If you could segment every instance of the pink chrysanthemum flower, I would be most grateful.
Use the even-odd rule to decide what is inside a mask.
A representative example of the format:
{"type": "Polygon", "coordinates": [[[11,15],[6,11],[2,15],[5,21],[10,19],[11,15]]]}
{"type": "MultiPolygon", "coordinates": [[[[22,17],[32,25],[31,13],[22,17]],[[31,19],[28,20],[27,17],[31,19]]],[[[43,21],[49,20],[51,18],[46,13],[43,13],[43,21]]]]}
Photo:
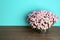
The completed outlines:
{"type": "Polygon", "coordinates": [[[51,28],[52,24],[53,24],[57,21],[58,17],[51,12],[45,11],[46,10],[43,10],[39,11],[35,11],[32,13],[28,15],[28,20],[29,22],[32,26],[34,28],[45,30],[49,28],[51,28]]]}

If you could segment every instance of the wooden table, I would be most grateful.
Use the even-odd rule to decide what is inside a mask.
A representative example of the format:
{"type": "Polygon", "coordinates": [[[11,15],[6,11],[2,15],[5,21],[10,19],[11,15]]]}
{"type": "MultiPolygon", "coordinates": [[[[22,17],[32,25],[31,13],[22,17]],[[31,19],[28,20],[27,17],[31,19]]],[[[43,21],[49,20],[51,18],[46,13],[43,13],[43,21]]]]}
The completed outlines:
{"type": "Polygon", "coordinates": [[[50,28],[48,32],[44,34],[40,33],[37,32],[33,30],[28,27],[24,27],[20,26],[22,27],[18,26],[5,26],[1,27],[0,25],[0,40],[60,40],[60,27],[52,27],[51,30],[50,28]]]}

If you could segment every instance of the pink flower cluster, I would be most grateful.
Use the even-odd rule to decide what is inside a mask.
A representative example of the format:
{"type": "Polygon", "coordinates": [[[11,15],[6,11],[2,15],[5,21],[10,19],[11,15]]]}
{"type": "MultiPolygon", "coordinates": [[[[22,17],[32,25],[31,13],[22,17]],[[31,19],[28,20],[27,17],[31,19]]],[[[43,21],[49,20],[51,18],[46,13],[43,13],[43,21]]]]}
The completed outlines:
{"type": "Polygon", "coordinates": [[[45,30],[51,27],[51,25],[55,23],[57,21],[58,17],[51,12],[45,11],[46,10],[42,10],[40,11],[35,11],[32,13],[28,15],[28,20],[29,22],[33,27],[34,28],[45,30]]]}

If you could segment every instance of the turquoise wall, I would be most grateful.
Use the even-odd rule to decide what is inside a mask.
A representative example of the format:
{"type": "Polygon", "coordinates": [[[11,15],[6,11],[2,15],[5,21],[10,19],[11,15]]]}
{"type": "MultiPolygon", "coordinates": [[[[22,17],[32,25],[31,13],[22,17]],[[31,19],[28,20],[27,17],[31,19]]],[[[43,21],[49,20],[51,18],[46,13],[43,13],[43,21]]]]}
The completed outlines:
{"type": "Polygon", "coordinates": [[[57,24],[56,22],[54,26],[60,26],[60,0],[0,0],[0,26],[6,26],[4,25],[9,26],[10,24],[10,26],[14,25],[12,26],[27,26],[28,24],[26,20],[28,14],[33,11],[38,10],[45,10],[50,11],[57,15],[59,18],[57,22],[57,24]]]}

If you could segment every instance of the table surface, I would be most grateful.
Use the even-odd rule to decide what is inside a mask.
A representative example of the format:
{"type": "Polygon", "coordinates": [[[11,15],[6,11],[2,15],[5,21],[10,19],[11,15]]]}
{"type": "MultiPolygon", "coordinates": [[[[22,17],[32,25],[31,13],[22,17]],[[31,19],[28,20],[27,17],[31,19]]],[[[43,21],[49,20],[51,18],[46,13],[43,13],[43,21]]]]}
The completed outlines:
{"type": "Polygon", "coordinates": [[[0,27],[0,40],[60,40],[60,27],[54,27],[50,28],[48,32],[44,34],[45,33],[39,33],[33,30],[29,27],[24,27],[20,26],[22,27],[18,26],[3,26],[5,27],[0,27]]]}

